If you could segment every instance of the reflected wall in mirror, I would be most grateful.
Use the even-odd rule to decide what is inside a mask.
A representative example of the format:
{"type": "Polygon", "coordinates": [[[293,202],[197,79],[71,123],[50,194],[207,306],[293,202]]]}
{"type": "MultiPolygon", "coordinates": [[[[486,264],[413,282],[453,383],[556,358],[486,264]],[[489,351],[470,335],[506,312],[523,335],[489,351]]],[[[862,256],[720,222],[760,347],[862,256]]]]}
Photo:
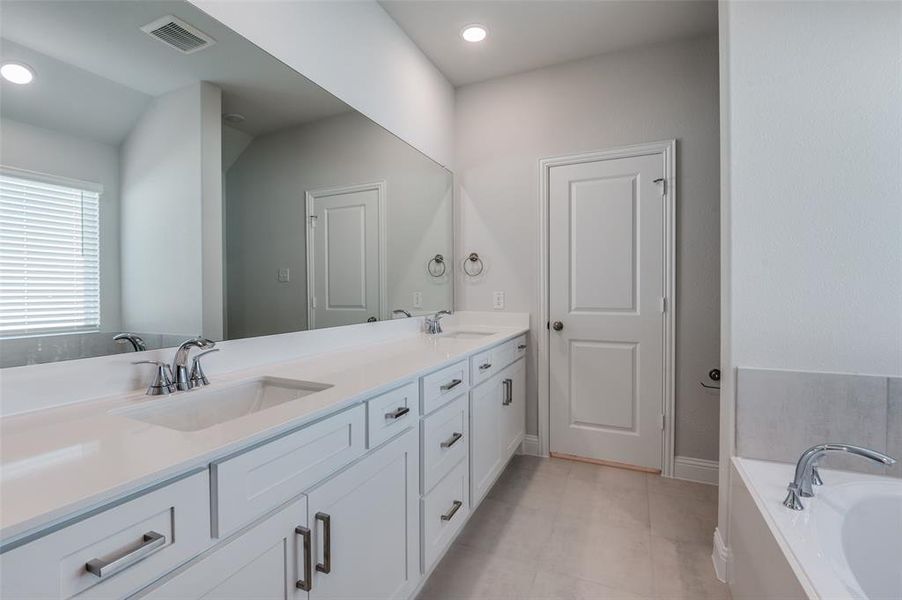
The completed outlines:
{"type": "Polygon", "coordinates": [[[25,66],[34,76],[29,84],[0,81],[0,366],[4,367],[171,346],[199,333],[216,341],[389,319],[396,308],[418,315],[451,306],[452,190],[450,172],[187,2],[155,1],[4,1],[0,37],[0,60],[25,66]]]}

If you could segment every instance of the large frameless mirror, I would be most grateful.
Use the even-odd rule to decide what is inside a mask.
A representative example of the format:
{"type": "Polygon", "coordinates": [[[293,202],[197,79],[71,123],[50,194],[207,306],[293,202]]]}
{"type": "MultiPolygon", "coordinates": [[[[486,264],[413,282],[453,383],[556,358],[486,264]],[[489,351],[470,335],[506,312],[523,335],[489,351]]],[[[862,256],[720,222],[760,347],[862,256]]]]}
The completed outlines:
{"type": "Polygon", "coordinates": [[[452,175],[444,168],[194,6],[181,1],[4,1],[0,38],[3,77],[0,92],[0,366],[5,367],[172,346],[195,334],[222,340],[360,323],[451,307],[452,175]]]}

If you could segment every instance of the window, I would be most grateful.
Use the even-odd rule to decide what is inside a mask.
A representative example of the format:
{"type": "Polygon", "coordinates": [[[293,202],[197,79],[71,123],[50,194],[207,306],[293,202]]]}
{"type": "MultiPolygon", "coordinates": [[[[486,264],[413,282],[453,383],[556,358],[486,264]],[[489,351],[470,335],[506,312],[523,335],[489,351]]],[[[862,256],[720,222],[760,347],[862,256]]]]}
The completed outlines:
{"type": "Polygon", "coordinates": [[[98,331],[100,323],[99,251],[99,199],[103,189],[93,184],[65,180],[20,170],[0,168],[0,338],[70,332],[98,331]]]}

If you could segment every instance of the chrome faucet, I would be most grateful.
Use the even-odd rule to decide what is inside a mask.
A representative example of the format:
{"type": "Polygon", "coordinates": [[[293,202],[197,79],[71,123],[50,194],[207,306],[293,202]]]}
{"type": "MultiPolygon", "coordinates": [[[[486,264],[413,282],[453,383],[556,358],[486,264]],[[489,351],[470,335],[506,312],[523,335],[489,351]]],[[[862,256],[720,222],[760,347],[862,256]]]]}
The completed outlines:
{"type": "Polygon", "coordinates": [[[432,316],[427,316],[425,320],[426,333],[433,335],[442,333],[441,319],[444,316],[453,314],[447,310],[440,310],[432,316]]]}
{"type": "Polygon", "coordinates": [[[145,341],[138,335],[126,332],[122,332],[113,337],[113,340],[120,344],[126,343],[127,342],[131,344],[135,352],[143,351],[147,350],[145,341]]]}
{"type": "Polygon", "coordinates": [[[805,509],[800,497],[814,497],[813,485],[823,485],[817,466],[820,458],[829,453],[840,452],[856,455],[889,466],[895,464],[895,459],[880,452],[857,446],[845,444],[827,443],[814,446],[804,451],[797,463],[793,480],[788,487],[788,493],[783,502],[785,507],[798,511],[805,509]]]}
{"type": "Polygon", "coordinates": [[[174,380],[173,384],[178,391],[186,391],[193,388],[188,366],[188,359],[191,348],[196,347],[202,349],[210,349],[215,346],[215,342],[199,336],[182,342],[177,349],[173,363],[172,368],[174,375],[174,380]]]}
{"type": "Polygon", "coordinates": [[[405,309],[395,309],[393,310],[392,311],[392,316],[394,319],[395,315],[401,315],[405,318],[411,318],[412,314],[408,311],[405,309]]]}

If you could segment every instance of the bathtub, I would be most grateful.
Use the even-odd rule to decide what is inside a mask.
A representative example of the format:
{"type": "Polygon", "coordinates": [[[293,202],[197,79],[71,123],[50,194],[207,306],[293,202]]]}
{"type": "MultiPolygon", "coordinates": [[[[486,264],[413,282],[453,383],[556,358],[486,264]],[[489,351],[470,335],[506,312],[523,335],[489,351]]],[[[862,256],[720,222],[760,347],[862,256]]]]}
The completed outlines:
{"type": "Polygon", "coordinates": [[[734,458],[731,491],[730,545],[731,549],[731,587],[734,598],[864,598],[872,600],[902,600],[902,479],[824,469],[820,471],[825,485],[815,489],[816,497],[803,499],[805,510],[793,512],[782,505],[788,483],[793,477],[794,465],[739,458],[734,458]]]}

